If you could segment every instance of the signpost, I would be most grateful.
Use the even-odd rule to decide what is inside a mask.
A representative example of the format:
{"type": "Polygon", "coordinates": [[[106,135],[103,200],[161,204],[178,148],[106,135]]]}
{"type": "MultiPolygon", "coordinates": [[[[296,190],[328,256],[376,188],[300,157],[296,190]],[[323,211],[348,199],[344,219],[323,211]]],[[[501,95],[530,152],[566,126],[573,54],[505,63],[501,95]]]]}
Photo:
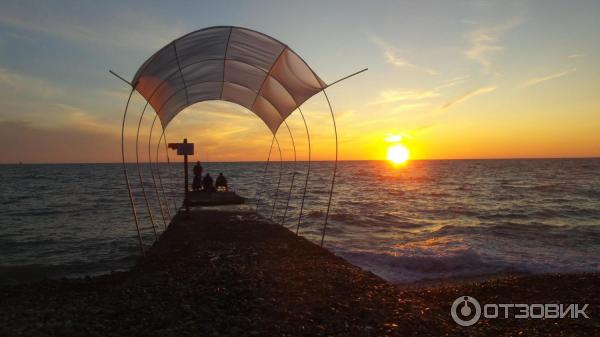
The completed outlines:
{"type": "Polygon", "coordinates": [[[177,155],[184,155],[184,185],[185,183],[184,192],[185,192],[184,197],[184,204],[186,211],[186,217],[189,217],[190,205],[189,196],[189,192],[188,185],[189,187],[188,170],[188,155],[194,155],[194,143],[188,143],[186,137],[182,143],[168,143],[168,148],[177,150],[177,155]]]}

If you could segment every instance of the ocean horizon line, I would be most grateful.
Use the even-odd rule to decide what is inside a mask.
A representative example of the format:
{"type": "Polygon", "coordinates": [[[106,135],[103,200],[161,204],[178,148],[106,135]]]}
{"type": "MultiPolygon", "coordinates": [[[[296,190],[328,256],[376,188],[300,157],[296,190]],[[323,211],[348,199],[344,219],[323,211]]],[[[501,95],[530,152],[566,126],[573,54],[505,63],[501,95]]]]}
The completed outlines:
{"type": "MultiPolygon", "coordinates": [[[[421,159],[410,159],[411,162],[444,161],[494,161],[529,160],[575,160],[600,159],[600,156],[582,156],[580,157],[511,157],[489,158],[443,158],[421,159]]],[[[121,164],[123,162],[107,161],[105,162],[0,162],[0,165],[53,165],[84,164],[88,165],[99,164],[121,164]]],[[[199,160],[203,163],[265,163],[267,160],[249,160],[227,161],[211,161],[199,160]]],[[[384,162],[389,161],[386,159],[341,159],[337,162],[384,162]]],[[[310,160],[314,163],[321,162],[333,162],[336,160],[330,159],[326,160],[310,160]]],[[[308,162],[308,160],[296,160],[297,163],[308,162]]],[[[282,160],[282,162],[288,162],[293,163],[295,160],[282,160]]],[[[169,164],[165,161],[159,161],[158,164],[169,164]]],[[[136,162],[129,161],[124,164],[136,164],[136,162]]],[[[140,161],[140,164],[145,164],[150,163],[147,161],[140,161]]],[[[198,160],[190,160],[190,164],[195,162],[198,160]]],[[[278,160],[274,160],[270,162],[281,162],[278,160]]],[[[170,163],[179,163],[179,161],[173,161],[170,163]]],[[[155,160],[151,163],[157,163],[155,160]]]]}

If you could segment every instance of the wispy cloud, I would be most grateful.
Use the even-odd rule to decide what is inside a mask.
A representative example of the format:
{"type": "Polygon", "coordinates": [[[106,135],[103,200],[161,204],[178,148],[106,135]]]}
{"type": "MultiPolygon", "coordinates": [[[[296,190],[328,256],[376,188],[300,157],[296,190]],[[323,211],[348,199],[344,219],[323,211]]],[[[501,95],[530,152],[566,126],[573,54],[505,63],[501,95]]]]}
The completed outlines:
{"type": "Polygon", "coordinates": [[[436,97],[440,95],[434,91],[405,90],[384,90],[379,93],[379,97],[369,105],[375,105],[393,103],[405,101],[410,101],[421,100],[436,97]]]}
{"type": "Polygon", "coordinates": [[[431,103],[429,102],[419,102],[415,103],[401,104],[394,108],[393,111],[395,113],[413,110],[426,107],[431,105],[431,103]]]}
{"type": "Polygon", "coordinates": [[[465,76],[461,76],[457,77],[444,81],[438,86],[437,85],[436,90],[438,90],[447,88],[465,83],[465,82],[471,77],[467,75],[465,76]]]}
{"type": "Polygon", "coordinates": [[[575,53],[577,54],[573,54],[566,56],[569,58],[574,59],[578,58],[582,58],[586,56],[585,54],[579,54],[575,53]]]}
{"type": "Polygon", "coordinates": [[[383,51],[383,55],[387,63],[392,65],[398,68],[411,69],[423,72],[432,75],[436,75],[440,74],[436,70],[431,68],[418,65],[410,62],[405,58],[401,56],[399,51],[397,48],[380,38],[371,36],[371,40],[383,51]]]}
{"type": "Polygon", "coordinates": [[[504,23],[492,26],[480,27],[468,34],[467,38],[469,42],[469,47],[464,53],[466,57],[482,65],[486,71],[491,69],[495,55],[497,54],[505,49],[500,43],[501,38],[509,31],[518,26],[523,21],[520,19],[512,19],[504,23]]]}
{"type": "Polygon", "coordinates": [[[483,94],[490,93],[496,90],[498,88],[495,86],[487,86],[489,87],[484,87],[473,90],[468,92],[449,101],[442,105],[441,109],[444,110],[451,108],[451,107],[465,102],[472,98],[483,94]]]}
{"type": "Polygon", "coordinates": [[[555,79],[563,77],[573,73],[576,72],[576,68],[573,68],[569,69],[550,74],[545,76],[533,78],[528,80],[522,84],[522,86],[527,87],[537,85],[544,82],[555,79]]]}
{"type": "Polygon", "coordinates": [[[0,86],[8,87],[15,91],[24,92],[26,91],[40,97],[49,98],[59,96],[63,94],[63,89],[46,80],[23,74],[16,72],[6,68],[0,67],[0,86]]]}
{"type": "Polygon", "coordinates": [[[76,107],[64,104],[59,104],[58,108],[63,110],[61,114],[64,119],[64,124],[68,127],[76,127],[78,130],[93,133],[111,134],[115,136],[120,132],[118,126],[111,122],[103,122],[94,117],[92,114],[76,107]]]}
{"type": "Polygon", "coordinates": [[[151,17],[146,14],[133,12],[127,8],[112,12],[109,17],[103,15],[99,9],[97,14],[90,16],[84,14],[74,15],[49,3],[39,3],[34,6],[5,5],[0,13],[0,24],[12,27],[26,32],[55,37],[66,40],[73,40],[106,46],[131,48],[132,47],[152,49],[164,44],[177,37],[186,31],[179,23],[166,23],[156,17],[151,17]]]}

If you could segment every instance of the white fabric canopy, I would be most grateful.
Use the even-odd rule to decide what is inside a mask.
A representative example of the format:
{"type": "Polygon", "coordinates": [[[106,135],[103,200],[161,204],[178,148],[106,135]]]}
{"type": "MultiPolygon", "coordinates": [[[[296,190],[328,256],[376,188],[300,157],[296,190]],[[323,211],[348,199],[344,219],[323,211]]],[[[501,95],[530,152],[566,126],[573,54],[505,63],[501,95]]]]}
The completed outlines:
{"type": "Polygon", "coordinates": [[[247,108],[259,116],[274,134],[283,121],[299,106],[312,96],[327,86],[299,56],[284,44],[264,34],[248,29],[236,27],[211,27],[187,34],[163,47],[142,65],[135,75],[132,82],[137,90],[149,103],[157,113],[164,128],[182,110],[195,103],[208,100],[223,100],[236,103],[247,108]]]}

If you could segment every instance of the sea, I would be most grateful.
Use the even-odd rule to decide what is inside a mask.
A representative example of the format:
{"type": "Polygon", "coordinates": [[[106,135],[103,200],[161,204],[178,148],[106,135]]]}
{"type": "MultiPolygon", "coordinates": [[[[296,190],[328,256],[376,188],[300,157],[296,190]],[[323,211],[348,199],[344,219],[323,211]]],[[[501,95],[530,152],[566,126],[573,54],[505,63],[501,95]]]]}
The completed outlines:
{"type": "MultiPolygon", "coordinates": [[[[409,283],[434,280],[515,273],[600,272],[600,159],[515,159],[511,160],[413,160],[404,165],[393,165],[385,161],[339,161],[324,243],[325,248],[353,263],[394,283],[409,283]]],[[[139,247],[121,164],[22,164],[0,166],[0,284],[29,282],[50,278],[90,276],[129,269],[140,255],[139,247]]],[[[310,173],[305,196],[304,188],[309,167],[307,162],[204,163],[204,171],[216,176],[220,172],[225,173],[232,189],[248,200],[245,206],[320,245],[326,216],[334,162],[310,162],[310,173]],[[301,219],[298,214],[304,196],[304,206],[301,219]]],[[[181,163],[151,165],[127,165],[144,244],[149,247],[164,228],[181,204],[183,197],[183,167],[181,163]],[[154,226],[143,197],[142,182],[145,190],[154,226]]]]}

